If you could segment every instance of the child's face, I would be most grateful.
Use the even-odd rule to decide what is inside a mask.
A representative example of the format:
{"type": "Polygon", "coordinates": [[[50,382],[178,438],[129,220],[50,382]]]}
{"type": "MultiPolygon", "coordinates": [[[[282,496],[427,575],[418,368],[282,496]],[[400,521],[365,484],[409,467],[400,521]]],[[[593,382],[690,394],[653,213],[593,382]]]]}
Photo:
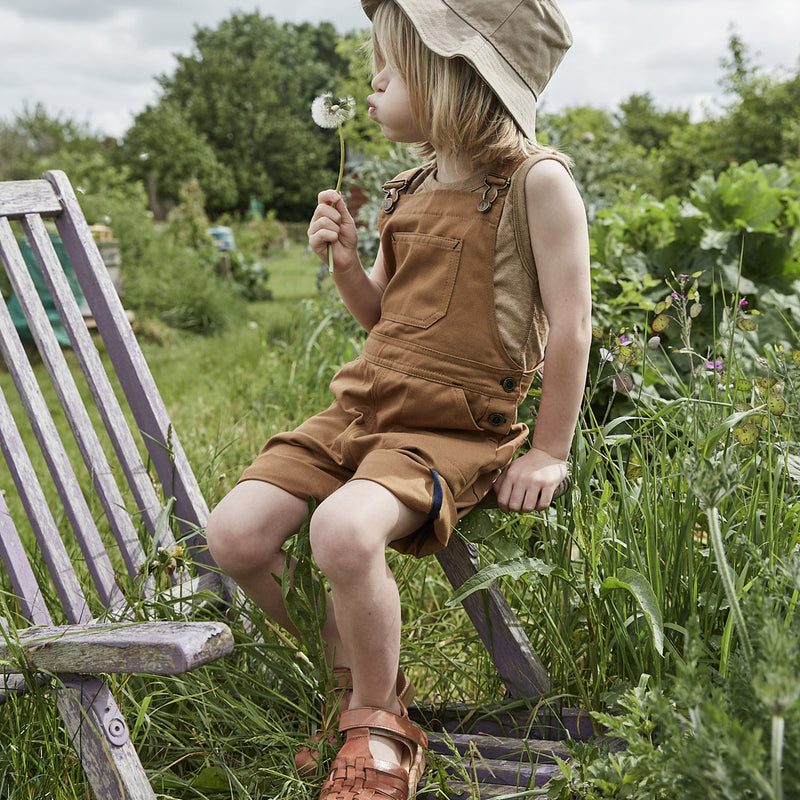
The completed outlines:
{"type": "Polygon", "coordinates": [[[375,76],[371,84],[376,93],[368,97],[370,119],[379,124],[385,137],[392,141],[410,143],[424,141],[426,137],[413,117],[410,105],[408,89],[405,83],[393,68],[387,64],[375,76]]]}

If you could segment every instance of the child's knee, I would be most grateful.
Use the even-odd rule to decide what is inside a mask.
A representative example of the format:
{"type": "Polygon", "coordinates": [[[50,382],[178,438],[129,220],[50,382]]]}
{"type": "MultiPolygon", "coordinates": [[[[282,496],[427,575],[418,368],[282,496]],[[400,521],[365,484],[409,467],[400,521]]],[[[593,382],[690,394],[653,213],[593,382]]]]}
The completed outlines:
{"type": "Polygon", "coordinates": [[[329,580],[345,580],[362,573],[377,555],[383,557],[384,547],[382,542],[373,541],[356,517],[325,514],[319,512],[312,517],[309,531],[312,553],[319,568],[329,580]]]}
{"type": "Polygon", "coordinates": [[[229,493],[209,515],[206,528],[206,539],[210,552],[221,569],[233,577],[246,575],[258,570],[271,561],[279,551],[285,540],[299,528],[307,511],[305,502],[264,485],[248,486],[241,484],[229,493]]]}
{"type": "Polygon", "coordinates": [[[242,568],[253,561],[252,542],[252,535],[248,527],[242,524],[241,515],[232,513],[226,504],[222,503],[210,512],[206,527],[206,540],[208,548],[217,564],[227,573],[234,575],[240,572],[242,568]]]}

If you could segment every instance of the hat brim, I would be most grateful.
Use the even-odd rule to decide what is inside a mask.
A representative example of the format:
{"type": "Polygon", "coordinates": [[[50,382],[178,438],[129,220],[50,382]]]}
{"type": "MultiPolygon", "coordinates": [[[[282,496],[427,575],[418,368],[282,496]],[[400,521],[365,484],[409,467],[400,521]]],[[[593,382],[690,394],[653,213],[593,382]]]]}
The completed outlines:
{"type": "MultiPolygon", "coordinates": [[[[497,96],[528,138],[535,139],[535,127],[537,94],[523,77],[516,66],[501,56],[492,44],[479,32],[440,0],[394,0],[410,19],[424,44],[434,52],[446,58],[462,57],[472,66],[497,96]]],[[[362,0],[362,6],[370,21],[382,0],[362,0]]]]}

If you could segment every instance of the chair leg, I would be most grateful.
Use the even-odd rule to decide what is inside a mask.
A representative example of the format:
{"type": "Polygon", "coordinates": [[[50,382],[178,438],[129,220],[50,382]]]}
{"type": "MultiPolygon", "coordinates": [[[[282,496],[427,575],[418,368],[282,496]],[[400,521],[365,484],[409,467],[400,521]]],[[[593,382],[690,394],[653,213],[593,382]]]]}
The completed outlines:
{"type": "MultiPolygon", "coordinates": [[[[511,697],[518,698],[535,698],[547,694],[550,688],[549,676],[523,629],[521,624],[497,585],[493,583],[488,589],[473,594],[464,599],[463,606],[487,649],[511,697]]],[[[435,554],[453,588],[457,590],[464,582],[478,571],[478,564],[475,552],[470,545],[454,534],[446,547],[435,554]]]]}
{"type": "Polygon", "coordinates": [[[83,768],[97,800],[155,800],[155,795],[129,736],[127,725],[106,684],[98,678],[75,675],[58,675],[57,704],[83,768]]]}

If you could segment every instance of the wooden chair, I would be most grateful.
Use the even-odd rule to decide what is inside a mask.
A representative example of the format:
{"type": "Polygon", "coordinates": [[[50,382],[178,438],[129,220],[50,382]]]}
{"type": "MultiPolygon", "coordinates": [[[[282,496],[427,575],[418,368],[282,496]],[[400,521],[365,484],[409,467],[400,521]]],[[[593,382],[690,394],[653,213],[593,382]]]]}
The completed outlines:
{"type": "Polygon", "coordinates": [[[0,553],[6,576],[0,575],[1,602],[12,618],[1,621],[0,661],[19,665],[17,671],[0,672],[0,693],[25,689],[21,673],[52,681],[60,713],[95,794],[103,800],[156,798],[132,744],[125,720],[101,675],[111,673],[179,674],[232,652],[232,631],[221,621],[187,621],[195,603],[225,593],[200,534],[207,515],[206,506],[116,292],[66,176],[54,170],[39,180],[0,183],[0,258],[59,402],[48,402],[5,301],[0,304],[0,349],[40,451],[32,458],[5,396],[0,390],[0,446],[19,499],[0,495],[0,553]],[[161,553],[180,555],[180,546],[189,550],[198,573],[189,581],[180,569],[162,585],[161,603],[171,603],[173,621],[131,622],[131,587],[142,589],[144,600],[157,594],[159,583],[147,568],[161,553]],[[79,388],[32,279],[12,224],[21,226],[56,308],[86,384],[79,388]],[[73,269],[111,365],[107,370],[67,276],[73,269]],[[61,264],[48,226],[54,225],[70,264],[61,264]],[[64,442],[71,431],[81,458],[70,458],[64,442]],[[170,522],[178,519],[181,545],[177,545],[170,522]],[[138,444],[127,421],[130,415],[141,436],[138,444]],[[157,492],[145,461],[150,461],[160,488],[157,492]],[[126,412],[117,398],[117,385],[130,408],[126,412]]]}
{"type": "MultiPolygon", "coordinates": [[[[0,184],[0,256],[66,420],[60,428],[40,387],[7,305],[0,302],[0,351],[19,394],[53,486],[48,495],[5,398],[0,390],[0,444],[20,501],[19,519],[14,520],[0,492],[0,554],[17,608],[14,620],[0,620],[0,660],[24,661],[28,674],[54,676],[58,706],[97,798],[143,800],[155,797],[129,739],[127,726],[100,674],[112,673],[180,673],[232,652],[231,632],[222,622],[187,622],[194,600],[226,594],[201,536],[208,510],[67,176],[55,170],[36,180],[0,184]],[[182,540],[199,572],[191,581],[181,579],[165,595],[174,598],[178,621],[133,623],[126,620],[130,605],[120,573],[152,595],[158,587],[141,577],[154,552],[173,552],[177,546],[168,519],[178,520],[182,540]],[[12,223],[20,224],[45,280],[86,384],[85,393],[78,387],[20,251],[12,223]],[[66,426],[74,436],[83,460],[83,482],[69,459],[61,437],[66,426]],[[111,365],[106,369],[81,307],[84,298],[111,365]],[[61,264],[46,224],[54,225],[70,264],[61,264]],[[140,437],[137,444],[115,390],[118,385],[140,437]],[[77,299],[65,272],[74,270],[83,298],[77,299]],[[156,492],[145,459],[151,464],[161,491],[156,492]],[[90,394],[95,408],[89,411],[82,397],[90,394]],[[101,509],[103,525],[94,521],[101,509]]],[[[432,710],[419,706],[412,711],[432,731],[431,748],[447,755],[463,754],[465,768],[478,759],[482,798],[507,793],[512,785],[542,784],[552,771],[553,757],[566,755],[558,739],[586,735],[575,712],[554,712],[544,705],[539,713],[466,709],[432,710]]],[[[468,596],[463,603],[512,698],[536,700],[549,692],[549,677],[498,586],[468,596]]],[[[437,558],[455,589],[478,571],[476,552],[456,535],[437,558]]],[[[6,692],[25,688],[19,674],[4,674],[6,692]]],[[[452,796],[475,798],[473,790],[455,781],[452,796]]]]}

